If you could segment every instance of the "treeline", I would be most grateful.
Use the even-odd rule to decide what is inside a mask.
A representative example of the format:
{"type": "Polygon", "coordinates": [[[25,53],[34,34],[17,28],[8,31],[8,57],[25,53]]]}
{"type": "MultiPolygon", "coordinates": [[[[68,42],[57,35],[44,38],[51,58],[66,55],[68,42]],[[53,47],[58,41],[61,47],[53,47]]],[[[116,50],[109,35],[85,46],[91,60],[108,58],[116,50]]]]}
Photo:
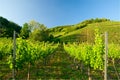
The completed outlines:
{"type": "Polygon", "coordinates": [[[110,19],[102,18],[97,18],[93,19],[94,18],[87,20],[86,20],[80,23],[90,24],[92,23],[101,22],[110,21],[110,19]]]}
{"type": "Polygon", "coordinates": [[[94,18],[86,20],[85,20],[82,22],[75,25],[73,26],[76,26],[76,29],[79,29],[84,27],[88,25],[89,24],[94,23],[98,23],[103,22],[110,21],[110,19],[102,18],[98,18],[92,19],[94,18]]]}

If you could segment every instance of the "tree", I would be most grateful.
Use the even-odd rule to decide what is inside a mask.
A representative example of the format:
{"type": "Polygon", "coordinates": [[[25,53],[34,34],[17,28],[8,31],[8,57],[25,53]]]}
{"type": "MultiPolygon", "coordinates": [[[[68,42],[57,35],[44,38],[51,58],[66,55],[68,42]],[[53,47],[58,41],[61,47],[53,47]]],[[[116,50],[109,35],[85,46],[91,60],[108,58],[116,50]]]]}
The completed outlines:
{"type": "Polygon", "coordinates": [[[24,39],[28,38],[29,36],[30,31],[28,23],[25,23],[23,26],[23,28],[21,30],[20,36],[24,39]]]}
{"type": "Polygon", "coordinates": [[[28,23],[26,23],[24,24],[22,29],[21,30],[20,36],[24,39],[30,38],[31,40],[40,41],[50,41],[50,37],[51,37],[49,34],[49,30],[47,28],[44,24],[40,24],[40,23],[33,20],[32,20],[28,23]]]}
{"type": "Polygon", "coordinates": [[[41,23],[34,21],[36,20],[32,20],[28,23],[30,31],[32,32],[37,29],[42,30],[44,30],[48,28],[43,24],[39,24],[41,23]]]}
{"type": "Polygon", "coordinates": [[[41,30],[37,29],[35,30],[31,33],[30,37],[32,40],[41,41],[47,41],[49,38],[49,34],[48,30],[41,30]]]}
{"type": "Polygon", "coordinates": [[[33,20],[29,22],[29,26],[31,31],[30,38],[30,39],[38,41],[48,41],[49,39],[49,32],[47,28],[44,24],[41,24],[33,20]]]}

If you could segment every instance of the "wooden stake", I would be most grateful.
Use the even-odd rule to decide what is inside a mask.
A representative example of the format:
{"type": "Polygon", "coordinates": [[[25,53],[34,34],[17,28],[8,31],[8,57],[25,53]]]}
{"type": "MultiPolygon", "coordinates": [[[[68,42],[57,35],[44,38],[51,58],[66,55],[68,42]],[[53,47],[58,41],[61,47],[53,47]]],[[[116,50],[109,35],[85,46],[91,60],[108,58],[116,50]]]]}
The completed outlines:
{"type": "Polygon", "coordinates": [[[107,61],[108,51],[108,34],[109,33],[105,32],[105,61],[104,74],[104,80],[107,80],[107,63],[108,59],[107,61]]]}
{"type": "Polygon", "coordinates": [[[13,68],[12,72],[13,74],[13,80],[15,80],[15,64],[16,52],[16,32],[14,30],[13,39],[13,68]]]}

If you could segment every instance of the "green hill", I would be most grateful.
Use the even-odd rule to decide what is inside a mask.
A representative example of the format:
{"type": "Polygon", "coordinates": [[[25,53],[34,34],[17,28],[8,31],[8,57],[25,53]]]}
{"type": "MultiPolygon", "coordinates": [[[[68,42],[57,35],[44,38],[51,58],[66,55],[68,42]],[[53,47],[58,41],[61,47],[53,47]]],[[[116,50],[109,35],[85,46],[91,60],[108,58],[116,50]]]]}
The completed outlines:
{"type": "Polygon", "coordinates": [[[120,22],[118,21],[111,21],[107,19],[103,19],[105,20],[101,19],[104,21],[96,21],[96,19],[90,19],[74,25],[59,26],[52,28],[49,29],[49,30],[51,33],[55,38],[55,39],[59,39],[62,42],[86,42],[86,41],[90,43],[93,43],[94,41],[94,32],[96,28],[99,28],[101,33],[101,36],[105,37],[104,36],[104,32],[107,31],[109,35],[108,38],[109,38],[109,42],[120,43],[120,22]]]}

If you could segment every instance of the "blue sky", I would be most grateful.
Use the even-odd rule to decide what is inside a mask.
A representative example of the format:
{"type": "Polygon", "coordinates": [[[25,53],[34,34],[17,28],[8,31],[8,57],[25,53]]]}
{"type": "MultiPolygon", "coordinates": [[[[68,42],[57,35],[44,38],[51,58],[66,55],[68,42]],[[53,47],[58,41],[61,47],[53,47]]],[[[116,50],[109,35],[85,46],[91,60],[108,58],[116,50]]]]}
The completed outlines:
{"type": "Polygon", "coordinates": [[[7,18],[7,19],[16,23],[22,26],[25,22],[29,22],[30,20],[34,20],[40,23],[44,24],[48,27],[54,27],[60,25],[64,25],[75,24],[87,19],[94,18],[106,18],[117,21],[120,21],[120,0],[0,0],[0,16],[7,18]]]}

